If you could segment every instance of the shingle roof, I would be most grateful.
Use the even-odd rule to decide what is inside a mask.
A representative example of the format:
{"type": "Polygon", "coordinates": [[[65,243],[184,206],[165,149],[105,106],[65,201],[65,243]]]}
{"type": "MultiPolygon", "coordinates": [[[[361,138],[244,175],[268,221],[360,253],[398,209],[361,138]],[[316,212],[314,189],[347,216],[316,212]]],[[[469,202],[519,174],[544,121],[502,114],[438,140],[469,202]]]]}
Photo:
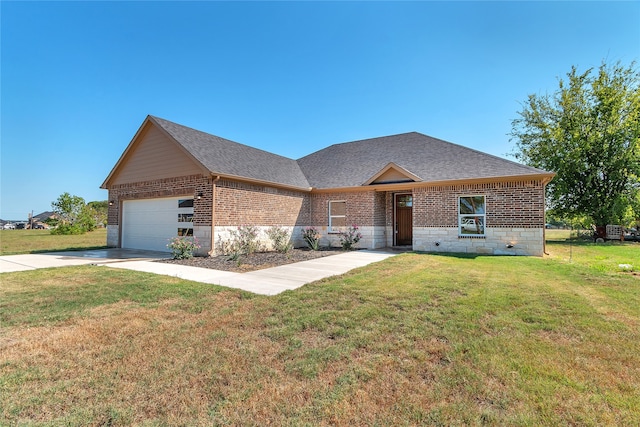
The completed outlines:
{"type": "Polygon", "coordinates": [[[160,127],[211,173],[301,188],[329,189],[362,186],[391,164],[400,168],[418,178],[420,182],[426,182],[540,175],[553,176],[548,172],[415,132],[336,144],[296,160],[281,156],[174,123],[154,116],[148,116],[149,120],[160,127]]]}
{"type": "Polygon", "coordinates": [[[361,186],[391,162],[397,165],[420,178],[424,182],[545,174],[549,173],[544,171],[415,132],[401,134],[333,145],[299,159],[298,163],[312,187],[320,189],[361,186]]]}
{"type": "Polygon", "coordinates": [[[149,116],[150,119],[163,129],[195,158],[212,173],[251,179],[301,188],[310,188],[309,183],[295,160],[284,157],[177,124],[154,116],[149,116]]]}
{"type": "Polygon", "coordinates": [[[46,211],[34,216],[33,215],[33,219],[37,219],[42,221],[47,219],[50,217],[55,215],[55,213],[51,211],[46,211]]]}

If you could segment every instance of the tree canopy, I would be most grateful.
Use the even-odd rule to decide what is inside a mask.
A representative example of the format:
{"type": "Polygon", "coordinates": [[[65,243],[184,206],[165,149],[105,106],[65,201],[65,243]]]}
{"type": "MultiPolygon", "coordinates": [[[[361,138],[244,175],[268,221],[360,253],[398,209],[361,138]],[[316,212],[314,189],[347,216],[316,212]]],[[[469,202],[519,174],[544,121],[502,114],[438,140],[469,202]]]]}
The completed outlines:
{"type": "Polygon", "coordinates": [[[515,157],[528,165],[555,172],[556,176],[548,186],[548,205],[557,214],[568,218],[587,217],[597,225],[620,222],[633,211],[632,216],[639,217],[638,195],[640,191],[640,77],[634,63],[627,67],[618,62],[611,67],[603,63],[597,70],[591,69],[581,73],[574,66],[567,75],[567,81],[559,79],[559,87],[552,95],[530,95],[516,119],[512,123],[511,138],[516,141],[515,157]]]}
{"type": "Polygon", "coordinates": [[[94,214],[94,210],[90,207],[86,205],[82,197],[71,195],[67,192],[59,196],[56,201],[52,202],[52,209],[57,218],[57,224],[56,228],[52,229],[52,234],[82,234],[88,231],[95,229],[96,225],[94,214]]]}

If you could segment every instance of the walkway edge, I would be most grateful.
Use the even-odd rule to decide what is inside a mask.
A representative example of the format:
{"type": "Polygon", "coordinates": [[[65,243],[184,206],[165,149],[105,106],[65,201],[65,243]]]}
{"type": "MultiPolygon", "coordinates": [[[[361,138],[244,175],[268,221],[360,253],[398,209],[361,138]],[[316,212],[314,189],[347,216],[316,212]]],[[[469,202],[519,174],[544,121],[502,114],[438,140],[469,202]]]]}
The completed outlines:
{"type": "Polygon", "coordinates": [[[275,267],[243,273],[230,272],[175,264],[161,263],[150,261],[126,261],[104,265],[111,268],[126,269],[175,277],[187,280],[239,289],[262,295],[276,295],[287,290],[296,289],[308,283],[345,273],[351,270],[384,260],[398,254],[383,251],[369,250],[360,250],[275,267]]]}

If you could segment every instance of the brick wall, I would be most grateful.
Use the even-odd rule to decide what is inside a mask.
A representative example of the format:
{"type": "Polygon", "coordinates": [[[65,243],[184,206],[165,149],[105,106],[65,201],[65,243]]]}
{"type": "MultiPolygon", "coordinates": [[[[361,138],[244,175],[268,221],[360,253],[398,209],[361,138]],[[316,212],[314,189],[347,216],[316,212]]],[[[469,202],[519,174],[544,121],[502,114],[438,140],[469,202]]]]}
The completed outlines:
{"type": "Polygon", "coordinates": [[[538,228],[544,227],[544,186],[541,181],[527,181],[525,182],[511,182],[418,188],[413,191],[414,198],[413,219],[414,227],[457,227],[458,217],[458,197],[464,195],[486,195],[486,227],[505,227],[538,228]]]}
{"type": "Polygon", "coordinates": [[[309,224],[309,197],[307,193],[291,191],[224,180],[216,183],[216,205],[215,210],[216,226],[234,226],[245,225],[268,226],[304,226],[309,224]]]}
{"type": "Polygon", "coordinates": [[[355,224],[359,226],[384,226],[385,222],[385,192],[367,191],[369,192],[329,193],[311,194],[311,224],[318,226],[327,226],[329,221],[328,214],[328,201],[346,201],[346,221],[348,225],[355,224]]]}
{"type": "MultiPolygon", "coordinates": [[[[528,236],[526,229],[544,229],[544,186],[540,180],[525,182],[474,184],[413,188],[414,250],[446,250],[466,250],[478,252],[485,250],[497,253],[504,247],[503,240],[516,240],[520,242],[515,253],[540,254],[542,242],[538,235],[528,236]],[[469,239],[457,239],[458,203],[459,195],[486,195],[486,238],[468,244],[469,239]],[[443,233],[442,245],[434,246],[440,240],[439,233],[443,233]],[[495,238],[491,237],[490,229],[494,229],[495,238]],[[519,234],[512,235],[511,230],[517,230],[519,234]]],[[[312,225],[318,227],[328,240],[338,236],[327,233],[329,201],[346,200],[347,223],[360,226],[364,236],[361,247],[377,247],[393,244],[393,193],[376,191],[337,193],[318,193],[312,194],[226,180],[216,182],[215,226],[222,228],[215,233],[223,233],[226,228],[242,225],[295,227],[294,240],[301,227],[312,225]]],[[[194,196],[194,228],[202,239],[211,235],[212,178],[199,175],[192,175],[183,177],[116,185],[109,189],[109,200],[115,202],[109,208],[108,223],[111,237],[108,244],[115,246],[119,227],[120,201],[150,198],[194,196]]]]}

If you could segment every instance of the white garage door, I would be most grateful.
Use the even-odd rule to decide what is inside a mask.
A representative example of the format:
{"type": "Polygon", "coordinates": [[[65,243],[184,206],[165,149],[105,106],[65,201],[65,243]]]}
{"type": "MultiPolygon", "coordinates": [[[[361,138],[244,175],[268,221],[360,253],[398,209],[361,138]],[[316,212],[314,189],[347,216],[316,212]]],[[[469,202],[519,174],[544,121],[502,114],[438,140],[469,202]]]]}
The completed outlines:
{"type": "Polygon", "coordinates": [[[185,197],[179,198],[169,198],[123,201],[122,228],[122,248],[140,249],[169,252],[167,245],[171,238],[181,235],[193,235],[193,199],[185,197]]]}

